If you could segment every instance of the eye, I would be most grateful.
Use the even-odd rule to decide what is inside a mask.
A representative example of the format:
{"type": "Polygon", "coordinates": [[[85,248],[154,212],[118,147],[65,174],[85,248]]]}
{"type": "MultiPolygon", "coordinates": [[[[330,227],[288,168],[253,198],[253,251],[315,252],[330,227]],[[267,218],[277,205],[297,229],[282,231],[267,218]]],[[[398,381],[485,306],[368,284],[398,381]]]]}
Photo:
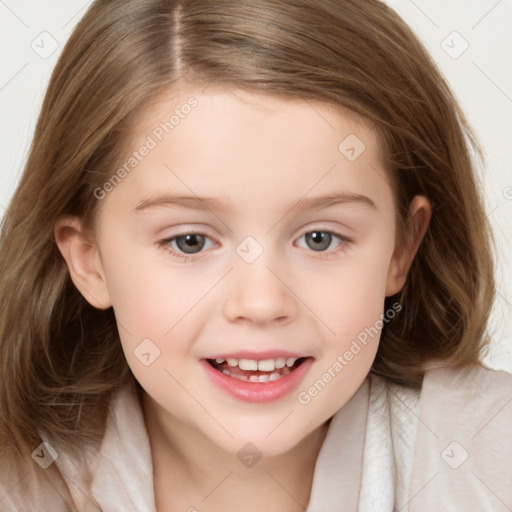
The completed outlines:
{"type": "Polygon", "coordinates": [[[190,255],[194,255],[200,253],[205,247],[208,248],[208,241],[212,247],[213,245],[213,240],[204,234],[191,232],[171,237],[163,240],[159,242],[159,245],[167,249],[176,256],[185,258],[190,255]]]}
{"type": "MultiPolygon", "coordinates": [[[[333,248],[331,244],[338,242],[334,249],[341,246],[343,249],[347,242],[348,243],[352,241],[345,236],[329,231],[316,230],[305,233],[299,240],[304,239],[306,244],[305,248],[309,248],[316,252],[325,252],[329,247],[333,248]]],[[[304,247],[304,245],[297,244],[302,247],[304,247]]]]}

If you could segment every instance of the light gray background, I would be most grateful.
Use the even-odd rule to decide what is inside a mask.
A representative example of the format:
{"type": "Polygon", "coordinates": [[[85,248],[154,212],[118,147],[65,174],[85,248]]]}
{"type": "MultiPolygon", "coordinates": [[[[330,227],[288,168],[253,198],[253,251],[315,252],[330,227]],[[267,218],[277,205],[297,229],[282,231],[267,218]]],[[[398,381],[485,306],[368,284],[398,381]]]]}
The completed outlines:
{"type": "MultiPolygon", "coordinates": [[[[498,299],[493,312],[490,329],[494,337],[492,349],[485,361],[490,367],[512,371],[512,99],[512,0],[387,0],[388,4],[398,11],[420,37],[449,81],[477,134],[487,158],[485,168],[481,170],[485,184],[483,192],[489,218],[493,226],[498,243],[497,262],[498,299]]],[[[0,0],[0,159],[0,218],[13,192],[25,161],[45,89],[59,54],[72,30],[91,2],[87,0],[0,0]]]]}

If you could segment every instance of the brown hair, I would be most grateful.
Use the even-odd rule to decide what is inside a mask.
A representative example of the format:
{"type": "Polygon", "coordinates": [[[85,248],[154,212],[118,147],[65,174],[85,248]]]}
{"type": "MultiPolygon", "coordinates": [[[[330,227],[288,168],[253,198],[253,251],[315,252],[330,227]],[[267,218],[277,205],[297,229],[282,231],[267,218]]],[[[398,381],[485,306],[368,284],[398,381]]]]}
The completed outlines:
{"type": "MultiPolygon", "coordinates": [[[[414,195],[428,196],[434,207],[432,220],[412,266],[404,289],[386,302],[401,302],[403,311],[384,328],[372,371],[403,385],[420,386],[424,363],[434,357],[467,369],[477,364],[487,339],[486,325],[494,294],[491,235],[479,194],[470,150],[480,151],[453,94],[421,43],[394,11],[376,0],[99,0],[92,4],[67,43],[55,69],[45,97],[23,176],[3,220],[0,244],[0,372],[0,445],[10,445],[26,461],[45,433],[70,456],[80,457],[85,445],[99,446],[111,396],[131,376],[119,342],[113,311],[92,309],[73,285],[52,234],[56,220],[66,214],[79,216],[93,230],[98,204],[94,194],[120,162],[132,124],[151,100],[179,79],[205,85],[213,83],[286,97],[328,102],[365,118],[376,128],[395,187],[399,244],[407,240],[407,208],[414,195]]],[[[55,464],[44,475],[59,478],[55,464]]]]}

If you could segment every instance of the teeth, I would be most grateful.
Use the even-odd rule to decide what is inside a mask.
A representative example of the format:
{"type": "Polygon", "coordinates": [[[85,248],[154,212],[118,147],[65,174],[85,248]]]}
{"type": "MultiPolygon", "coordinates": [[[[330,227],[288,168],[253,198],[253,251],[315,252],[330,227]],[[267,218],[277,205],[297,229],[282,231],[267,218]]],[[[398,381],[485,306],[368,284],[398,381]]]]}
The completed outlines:
{"type": "Polygon", "coordinates": [[[287,372],[283,375],[277,372],[271,373],[270,375],[266,374],[260,375],[255,375],[253,374],[248,376],[246,375],[233,375],[227,370],[222,370],[222,373],[229,377],[230,377],[247,382],[256,383],[263,383],[272,382],[277,380],[283,377],[288,374],[292,370],[287,370],[287,372]]]}
{"type": "Polygon", "coordinates": [[[238,363],[239,368],[242,370],[254,371],[258,370],[258,365],[257,361],[248,359],[240,359],[238,363]]]}
{"type": "Polygon", "coordinates": [[[272,359],[267,359],[269,360],[265,360],[259,361],[257,366],[259,371],[264,371],[268,372],[272,371],[276,368],[275,361],[272,359]]]}
{"type": "Polygon", "coordinates": [[[283,376],[277,373],[273,373],[269,375],[253,375],[247,376],[243,375],[235,376],[231,376],[229,370],[223,370],[223,373],[228,376],[241,380],[248,382],[255,383],[264,383],[276,381],[283,376]]]}
{"type": "MultiPolygon", "coordinates": [[[[217,364],[223,364],[225,361],[229,367],[234,367],[238,366],[241,370],[248,371],[275,372],[274,370],[287,367],[291,368],[298,359],[293,357],[286,358],[282,357],[257,361],[250,359],[243,359],[229,358],[225,359],[220,357],[215,359],[217,364]]],[[[223,369],[224,373],[229,370],[223,369]]],[[[280,375],[278,372],[276,375],[280,375]]]]}
{"type": "Polygon", "coordinates": [[[286,358],[277,358],[275,361],[275,368],[280,369],[280,368],[284,368],[286,365],[286,358]]]}

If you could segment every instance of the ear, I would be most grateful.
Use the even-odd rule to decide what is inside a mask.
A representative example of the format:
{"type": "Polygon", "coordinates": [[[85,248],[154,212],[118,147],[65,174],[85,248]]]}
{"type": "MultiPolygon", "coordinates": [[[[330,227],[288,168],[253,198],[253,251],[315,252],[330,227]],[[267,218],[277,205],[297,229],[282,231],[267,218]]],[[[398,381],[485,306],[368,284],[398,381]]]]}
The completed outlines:
{"type": "Polygon", "coordinates": [[[391,296],[399,292],[405,284],[408,273],[421,242],[423,239],[429,224],[432,213],[432,208],[429,200],[424,196],[415,196],[410,204],[408,222],[408,232],[406,236],[406,241],[403,247],[396,247],[392,257],[388,271],[386,286],[386,296],[391,296]]]}
{"type": "Polygon", "coordinates": [[[76,217],[67,216],[59,219],[56,223],[54,229],[54,234],[57,245],[68,267],[71,278],[74,284],[87,301],[94,307],[100,309],[107,309],[112,305],[98,248],[91,236],[87,234],[80,219],[76,217]]]}

